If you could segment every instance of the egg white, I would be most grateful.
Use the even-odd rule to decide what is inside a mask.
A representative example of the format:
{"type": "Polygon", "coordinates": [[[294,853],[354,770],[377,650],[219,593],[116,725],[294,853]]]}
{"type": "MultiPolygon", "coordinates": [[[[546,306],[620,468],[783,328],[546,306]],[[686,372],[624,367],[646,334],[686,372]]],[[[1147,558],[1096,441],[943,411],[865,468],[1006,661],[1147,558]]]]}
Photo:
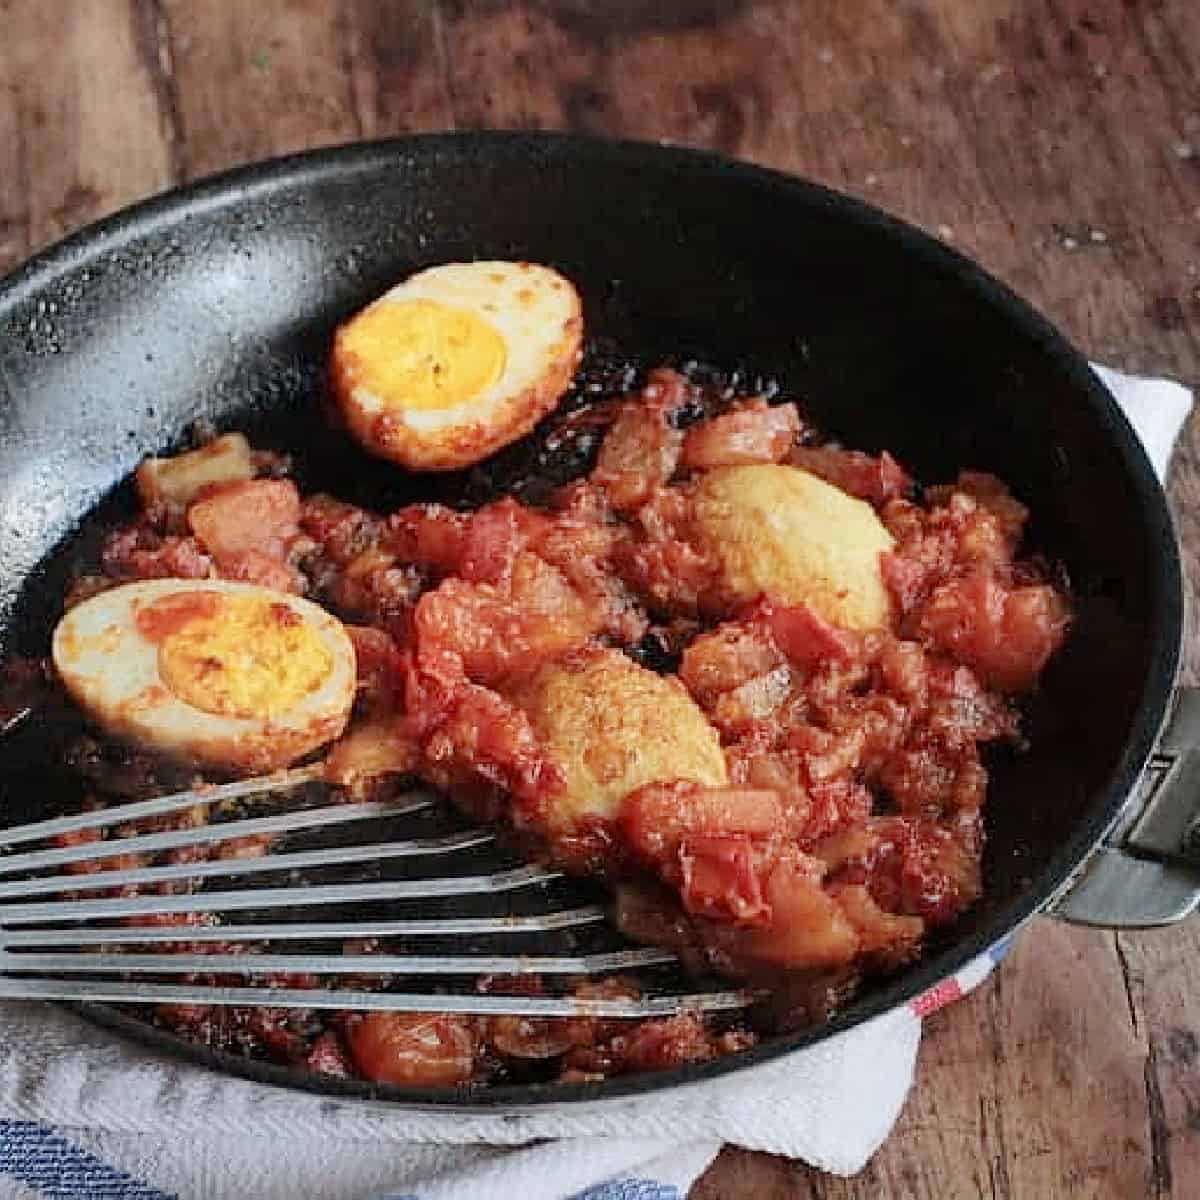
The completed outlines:
{"type": "Polygon", "coordinates": [[[217,580],[162,579],[130,583],[102,592],[71,609],[56,627],[52,641],[52,660],[67,690],[96,723],[119,738],[189,761],[236,772],[266,772],[279,769],[341,735],[349,716],[357,684],[354,648],[341,622],[312,602],[249,584],[217,580]],[[287,606],[317,637],[330,658],[330,669],[319,685],[283,711],[272,715],[234,716],[206,711],[178,697],[164,681],[159,664],[159,645],[144,635],[136,622],[136,611],[171,595],[212,591],[230,597],[255,597],[287,606]]]}
{"type": "Polygon", "coordinates": [[[500,336],[506,357],[497,379],[468,400],[442,408],[406,407],[402,397],[382,397],[343,371],[336,342],[332,372],[334,386],[351,431],[368,451],[418,469],[461,467],[489,455],[525,433],[552,408],[568,385],[580,356],[582,321],[580,297],[572,284],[559,273],[542,265],[499,261],[443,264],[421,271],[389,290],[364,312],[378,305],[423,300],[470,312],[500,336]],[[468,458],[455,442],[455,436],[469,437],[473,451],[468,458]],[[379,430],[379,418],[386,418],[393,430],[385,437],[379,430]]]}

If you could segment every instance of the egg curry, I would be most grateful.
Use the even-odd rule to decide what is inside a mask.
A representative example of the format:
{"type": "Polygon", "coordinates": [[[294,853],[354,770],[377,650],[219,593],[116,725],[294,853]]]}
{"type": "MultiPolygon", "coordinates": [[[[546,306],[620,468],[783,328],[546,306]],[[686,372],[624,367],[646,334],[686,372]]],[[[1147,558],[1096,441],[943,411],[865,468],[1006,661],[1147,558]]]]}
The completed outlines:
{"type": "MultiPolygon", "coordinates": [[[[585,357],[580,292],[552,266],[486,260],[445,264],[412,273],[336,329],[328,372],[345,434],[400,472],[466,472],[437,486],[453,503],[415,503],[381,513],[298,487],[285,462],[229,432],[181,454],[146,460],[135,476],[141,514],[107,534],[95,573],[78,581],[52,640],[57,676],[91,723],[121,744],[218,775],[264,773],[318,755],[347,801],[387,794],[388,780],[419,777],[476,819],[506,825],[567,870],[603,876],[618,888],[617,920],[628,937],[673,948],[735,978],[804,980],[848,996],[859,981],[914,960],[930,934],[958,917],[980,895],[988,744],[1020,745],[1020,702],[1065,636],[1071,609],[1057,578],[1022,546],[1026,509],[994,476],[967,471],[943,485],[920,487],[894,459],[821,443],[793,399],[750,392],[738,376],[633,363],[618,372],[585,357]],[[535,477],[508,481],[496,452],[535,429],[535,477]],[[538,478],[567,455],[571,472],[538,478]]],[[[316,1068],[413,1083],[463,1083],[518,1060],[567,1080],[704,1058],[749,1044],[756,1034],[689,1013],[618,1035],[605,1022],[471,1022],[451,1014],[370,1013],[263,1040],[264,1054],[285,1046],[316,1068]]]]}

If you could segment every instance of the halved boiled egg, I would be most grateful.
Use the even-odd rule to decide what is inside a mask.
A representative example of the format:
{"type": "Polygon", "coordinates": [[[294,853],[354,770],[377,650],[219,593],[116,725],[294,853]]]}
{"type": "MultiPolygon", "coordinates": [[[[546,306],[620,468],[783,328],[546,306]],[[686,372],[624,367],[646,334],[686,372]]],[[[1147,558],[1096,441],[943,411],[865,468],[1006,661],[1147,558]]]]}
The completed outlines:
{"type": "Polygon", "coordinates": [[[414,470],[451,470],[474,464],[527,433],[556,403],[568,386],[580,356],[582,320],[579,294],[568,280],[548,267],[527,263],[484,261],[438,265],[411,276],[348,321],[336,332],[331,363],[332,388],[352,435],[371,453],[414,470]]]}
{"type": "Polygon", "coordinates": [[[279,769],[341,735],[355,696],[356,670],[354,647],[341,622],[315,604],[297,597],[248,584],[216,580],[163,579],[130,583],[103,592],[71,609],[58,624],[52,640],[52,659],[69,693],[97,723],[116,736],[186,760],[233,771],[260,773],[279,769]]]}
{"type": "Polygon", "coordinates": [[[719,567],[718,596],[730,608],[742,607],[764,595],[785,605],[806,604],[827,621],[845,628],[868,630],[887,626],[891,613],[889,594],[882,576],[881,555],[892,550],[895,542],[870,505],[804,470],[785,465],[759,464],[713,468],[702,475],[693,493],[693,526],[697,541],[719,567]]]}
{"type": "Polygon", "coordinates": [[[594,820],[611,821],[617,817],[624,796],[648,783],[685,779],[716,788],[728,783],[727,767],[717,731],[677,680],[648,671],[619,651],[608,648],[581,651],[561,661],[544,665],[529,681],[517,689],[512,698],[527,713],[540,745],[562,770],[566,780],[565,792],[549,797],[543,819],[548,828],[561,832],[594,820]]]}

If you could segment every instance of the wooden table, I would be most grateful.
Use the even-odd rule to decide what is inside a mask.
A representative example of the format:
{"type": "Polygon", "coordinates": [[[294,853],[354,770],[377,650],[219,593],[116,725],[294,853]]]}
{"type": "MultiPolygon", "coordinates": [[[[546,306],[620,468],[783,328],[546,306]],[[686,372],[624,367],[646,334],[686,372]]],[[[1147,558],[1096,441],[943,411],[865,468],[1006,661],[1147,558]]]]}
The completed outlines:
{"type": "MultiPolygon", "coordinates": [[[[1200,3],[1186,0],[527,0],[0,0],[0,269],[101,214],[178,182],[240,162],[305,147],[424,129],[489,126],[561,128],[694,143],[801,173],[862,196],[953,241],[1032,300],[1096,359],[1200,383],[1200,3]]],[[[1144,935],[1117,935],[1042,921],[1029,931],[1002,972],[972,997],[929,1021],[915,1089],[894,1135],[861,1176],[846,1182],[767,1156],[727,1150],[694,1191],[698,1200],[726,1197],[1193,1197],[1200,1194],[1200,991],[1200,924],[1144,935]]],[[[1194,597],[1200,581],[1200,423],[1192,422],[1170,480],[1194,597]]],[[[1200,651],[1191,646],[1188,673],[1196,680],[1200,651]]]]}

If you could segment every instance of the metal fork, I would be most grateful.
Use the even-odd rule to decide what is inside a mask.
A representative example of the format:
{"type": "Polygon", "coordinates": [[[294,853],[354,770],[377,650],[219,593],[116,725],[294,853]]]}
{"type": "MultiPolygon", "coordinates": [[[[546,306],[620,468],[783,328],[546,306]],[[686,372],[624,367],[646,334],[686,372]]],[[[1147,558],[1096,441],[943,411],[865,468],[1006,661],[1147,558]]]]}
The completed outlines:
{"type": "Polygon", "coordinates": [[[743,1008],[753,997],[737,989],[688,990],[669,951],[634,946],[611,929],[591,886],[546,867],[515,862],[486,830],[463,827],[436,794],[415,790],[384,801],[339,804],[317,765],[0,830],[0,996],[103,1001],[467,1013],[476,1015],[642,1017],[743,1008]],[[503,985],[488,991],[482,976],[576,978],[634,973],[638,996],[585,997],[553,993],[505,994],[503,985]],[[129,825],[201,808],[220,818],[231,805],[266,799],[272,811],[159,831],[127,830],[129,825]],[[198,855],[200,860],[102,870],[105,858],[158,855],[172,850],[198,855]],[[273,842],[257,857],[206,858],[235,839],[266,836],[273,842]],[[346,952],[345,939],[386,939],[386,952],[346,952]],[[100,840],[46,846],[48,840],[93,830],[100,840]]]}

